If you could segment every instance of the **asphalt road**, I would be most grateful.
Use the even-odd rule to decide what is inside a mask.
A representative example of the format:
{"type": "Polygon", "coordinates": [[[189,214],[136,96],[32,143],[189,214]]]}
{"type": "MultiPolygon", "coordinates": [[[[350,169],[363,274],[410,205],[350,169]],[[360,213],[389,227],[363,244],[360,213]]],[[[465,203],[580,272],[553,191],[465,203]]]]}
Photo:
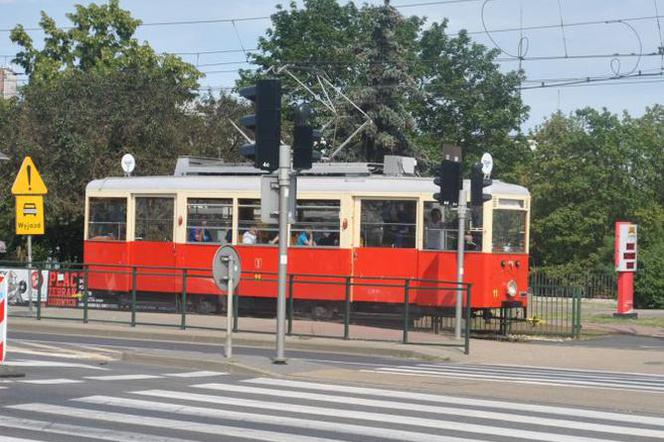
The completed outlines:
{"type": "MultiPolygon", "coordinates": [[[[9,353],[9,363],[27,373],[24,379],[2,379],[0,385],[0,440],[7,442],[104,440],[126,442],[225,441],[254,440],[296,442],[368,441],[461,442],[471,440],[494,441],[585,441],[596,440],[650,442],[664,439],[664,415],[638,415],[593,408],[574,407],[436,394],[423,389],[413,391],[407,381],[380,388],[348,382],[322,382],[232,375],[219,371],[194,371],[162,366],[129,363],[111,358],[113,352],[97,346],[98,342],[79,343],[20,339],[14,338],[14,351],[9,353]]],[[[434,364],[433,370],[440,369],[441,364],[434,364]]]]}

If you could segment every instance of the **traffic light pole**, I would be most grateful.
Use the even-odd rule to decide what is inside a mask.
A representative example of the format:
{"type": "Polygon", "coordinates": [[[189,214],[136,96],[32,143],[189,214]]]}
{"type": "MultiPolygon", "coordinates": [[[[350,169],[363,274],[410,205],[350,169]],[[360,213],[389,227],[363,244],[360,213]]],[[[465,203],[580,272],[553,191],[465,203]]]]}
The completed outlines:
{"type": "Polygon", "coordinates": [[[466,190],[462,189],[459,192],[458,209],[458,224],[457,257],[457,284],[456,297],[455,320],[455,339],[461,339],[461,331],[463,295],[466,292],[461,288],[464,280],[464,264],[465,242],[465,223],[467,208],[467,194],[466,190]]]}
{"type": "Polygon", "coordinates": [[[291,162],[291,153],[290,146],[281,144],[280,146],[278,175],[279,193],[279,255],[278,278],[277,315],[276,351],[277,353],[273,363],[278,364],[286,364],[284,347],[285,347],[286,294],[287,290],[288,239],[288,234],[289,204],[291,162]]]}

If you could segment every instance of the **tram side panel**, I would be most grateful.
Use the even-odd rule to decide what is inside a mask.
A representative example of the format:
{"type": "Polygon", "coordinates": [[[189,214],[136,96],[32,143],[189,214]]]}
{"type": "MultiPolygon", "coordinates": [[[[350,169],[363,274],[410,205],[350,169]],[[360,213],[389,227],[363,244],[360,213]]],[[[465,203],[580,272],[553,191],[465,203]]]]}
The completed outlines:
{"type": "Polygon", "coordinates": [[[85,263],[88,264],[88,286],[90,290],[106,292],[127,292],[131,290],[131,281],[130,268],[128,267],[130,252],[129,243],[125,242],[111,241],[92,241],[86,240],[84,243],[84,251],[85,263]]]}
{"type": "Polygon", "coordinates": [[[396,248],[355,248],[353,252],[353,281],[355,285],[353,289],[353,301],[358,302],[387,303],[404,303],[404,295],[405,279],[411,279],[416,278],[417,272],[418,251],[414,249],[396,248]]]}

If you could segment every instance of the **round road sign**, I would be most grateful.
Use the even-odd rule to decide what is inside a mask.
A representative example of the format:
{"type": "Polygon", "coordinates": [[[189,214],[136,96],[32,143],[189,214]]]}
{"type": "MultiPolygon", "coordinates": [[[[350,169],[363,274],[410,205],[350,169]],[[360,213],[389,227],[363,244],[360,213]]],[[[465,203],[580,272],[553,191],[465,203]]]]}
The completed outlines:
{"type": "Polygon", "coordinates": [[[486,177],[490,177],[493,167],[493,160],[491,154],[485,152],[481,158],[482,170],[482,171],[486,177]]]}
{"type": "Polygon", "coordinates": [[[128,153],[123,156],[121,160],[121,164],[122,168],[125,173],[130,174],[134,169],[136,164],[134,156],[128,153]]]}
{"type": "Polygon", "coordinates": [[[231,270],[233,278],[233,288],[235,289],[239,282],[241,275],[241,266],[239,254],[237,253],[236,249],[228,245],[224,245],[217,250],[213,258],[212,267],[214,281],[220,290],[224,291],[228,291],[229,263],[229,257],[234,262],[231,270]]]}

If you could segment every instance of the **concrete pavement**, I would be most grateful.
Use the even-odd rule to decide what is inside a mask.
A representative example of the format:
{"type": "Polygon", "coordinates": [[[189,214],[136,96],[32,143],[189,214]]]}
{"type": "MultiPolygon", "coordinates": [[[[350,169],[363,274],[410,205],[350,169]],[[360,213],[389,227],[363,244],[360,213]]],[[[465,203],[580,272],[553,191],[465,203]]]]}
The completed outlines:
{"type": "MultiPolygon", "coordinates": [[[[611,349],[569,345],[570,340],[514,342],[477,339],[471,340],[471,355],[464,355],[461,347],[443,346],[461,344],[444,336],[440,336],[423,344],[402,344],[398,342],[401,336],[401,331],[364,326],[353,330],[351,335],[364,338],[347,340],[310,336],[289,336],[286,340],[286,349],[291,350],[354,354],[367,356],[469,363],[523,365],[633,372],[664,374],[664,352],[650,349],[633,349],[627,348],[611,349]],[[392,342],[383,342],[378,339],[392,339],[392,342]]],[[[219,330],[207,329],[224,323],[223,317],[192,315],[188,322],[202,328],[188,328],[184,330],[175,327],[179,319],[179,315],[139,313],[139,321],[163,323],[167,319],[172,327],[149,325],[130,326],[126,323],[96,322],[84,323],[70,320],[43,319],[39,321],[29,317],[10,317],[9,322],[9,331],[20,331],[177,342],[183,345],[182,350],[186,351],[187,344],[202,343],[223,345],[225,332],[219,330]]],[[[269,327],[274,327],[274,319],[255,320],[240,318],[241,330],[252,330],[252,332],[243,331],[234,334],[234,345],[270,348],[274,348],[275,338],[269,327]]],[[[339,337],[339,325],[312,321],[294,321],[294,330],[309,330],[314,334],[339,337]]],[[[119,320],[117,315],[127,315],[126,312],[95,311],[95,319],[119,320]]],[[[58,314],[63,315],[80,315],[81,311],[60,309],[58,314]]],[[[615,331],[621,331],[619,325],[613,325],[615,331]]]]}

